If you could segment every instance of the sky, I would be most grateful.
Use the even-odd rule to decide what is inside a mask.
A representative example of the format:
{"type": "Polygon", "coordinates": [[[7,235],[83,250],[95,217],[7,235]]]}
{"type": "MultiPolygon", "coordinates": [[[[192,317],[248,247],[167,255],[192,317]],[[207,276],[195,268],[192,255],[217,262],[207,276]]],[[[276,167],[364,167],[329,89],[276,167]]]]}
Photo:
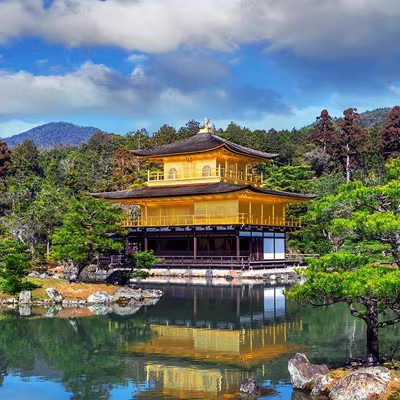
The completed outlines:
{"type": "Polygon", "coordinates": [[[97,127],[105,131],[123,134],[143,128],[152,133],[165,123],[178,128],[191,119],[201,121],[209,117],[217,128],[225,128],[230,120],[252,129],[286,129],[299,128],[313,122],[322,109],[327,109],[334,116],[340,116],[345,108],[354,107],[360,112],[399,104],[400,86],[400,2],[396,0],[75,0],[0,0],[0,137],[6,137],[47,122],[62,121],[97,127]]]}

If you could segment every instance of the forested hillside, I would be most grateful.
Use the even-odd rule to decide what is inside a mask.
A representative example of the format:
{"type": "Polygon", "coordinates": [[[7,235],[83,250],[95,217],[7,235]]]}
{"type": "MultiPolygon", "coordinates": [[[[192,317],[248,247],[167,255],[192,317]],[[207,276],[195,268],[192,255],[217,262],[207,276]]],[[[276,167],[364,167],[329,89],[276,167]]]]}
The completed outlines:
{"type": "Polygon", "coordinates": [[[4,139],[10,147],[23,142],[26,140],[32,140],[38,147],[50,147],[56,145],[71,145],[75,146],[81,143],[89,140],[89,138],[99,129],[92,127],[85,127],[65,122],[52,122],[34,128],[22,133],[4,139]]]}
{"type": "MultiPolygon", "coordinates": [[[[158,170],[157,164],[139,162],[128,150],[158,146],[197,134],[200,125],[197,121],[190,121],[178,130],[166,124],[151,136],[143,129],[124,136],[95,132],[88,141],[75,146],[46,148],[41,148],[30,140],[16,145],[11,149],[3,141],[0,145],[0,237],[14,240],[25,245],[34,263],[63,260],[78,250],[76,261],[84,263],[89,243],[95,251],[116,250],[114,242],[101,236],[102,232],[123,232],[118,223],[119,208],[92,199],[87,193],[122,189],[143,185],[147,177],[147,170],[158,170]]],[[[322,253],[343,248],[361,250],[352,244],[352,240],[360,235],[356,226],[346,223],[352,215],[351,196],[356,196],[355,189],[381,187],[388,182],[393,182],[400,169],[396,163],[400,152],[400,107],[394,107],[383,126],[364,127],[354,109],[347,109],[340,120],[333,120],[325,109],[316,118],[316,124],[297,130],[250,130],[233,122],[224,130],[218,130],[217,134],[239,144],[260,150],[280,154],[274,162],[256,166],[263,172],[266,187],[273,189],[316,194],[317,200],[291,208],[288,213],[303,218],[305,229],[291,236],[288,252],[322,253]],[[351,194],[346,200],[334,201],[334,197],[351,189],[351,194]],[[324,209],[331,209],[327,215],[324,209]]],[[[382,233],[386,242],[377,240],[378,232],[370,234],[369,254],[378,258],[393,251],[396,241],[392,239],[397,226],[392,224],[389,217],[400,218],[392,212],[380,227],[392,231],[382,233]]],[[[400,192],[392,188],[389,196],[400,197],[400,192]]]]}

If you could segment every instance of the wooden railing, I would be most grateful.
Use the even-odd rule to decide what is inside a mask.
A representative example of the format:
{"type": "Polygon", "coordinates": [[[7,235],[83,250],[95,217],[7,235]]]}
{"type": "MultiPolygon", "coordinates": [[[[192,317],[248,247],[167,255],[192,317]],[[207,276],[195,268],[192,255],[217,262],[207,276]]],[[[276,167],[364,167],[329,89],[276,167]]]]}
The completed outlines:
{"type": "Polygon", "coordinates": [[[166,174],[162,171],[148,172],[148,182],[167,181],[195,180],[200,179],[206,180],[215,177],[221,178],[222,181],[231,181],[247,183],[256,183],[261,184],[263,181],[263,174],[251,173],[245,171],[233,169],[233,170],[220,167],[215,169],[209,169],[208,171],[198,170],[193,170],[189,172],[185,172],[177,171],[176,173],[166,174]]]}
{"type": "Polygon", "coordinates": [[[123,227],[155,227],[178,226],[209,225],[251,225],[272,226],[301,227],[301,221],[296,218],[284,218],[270,217],[262,218],[258,216],[242,213],[229,215],[187,215],[165,216],[153,216],[145,218],[141,216],[136,218],[126,217],[123,220],[123,227]]]}

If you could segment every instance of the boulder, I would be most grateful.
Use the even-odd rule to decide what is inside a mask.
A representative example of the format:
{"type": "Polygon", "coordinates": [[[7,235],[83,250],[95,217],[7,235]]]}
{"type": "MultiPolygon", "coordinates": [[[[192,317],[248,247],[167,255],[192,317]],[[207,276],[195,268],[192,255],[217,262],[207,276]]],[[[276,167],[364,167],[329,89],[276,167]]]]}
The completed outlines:
{"type": "Polygon", "coordinates": [[[105,292],[95,292],[87,298],[87,303],[90,304],[103,304],[110,303],[113,301],[113,297],[112,296],[105,292]]]}
{"type": "Polygon", "coordinates": [[[71,282],[72,281],[76,281],[78,276],[79,272],[78,268],[73,266],[68,266],[64,268],[63,275],[66,280],[71,282]]]}
{"type": "Polygon", "coordinates": [[[40,274],[38,271],[35,271],[31,272],[29,275],[28,273],[28,277],[32,277],[37,278],[41,275],[40,274]]]}
{"type": "Polygon", "coordinates": [[[163,296],[163,292],[161,290],[151,289],[146,289],[142,291],[142,297],[146,299],[147,298],[154,299],[158,299],[163,296]]]}
{"type": "Polygon", "coordinates": [[[123,286],[128,284],[130,279],[130,275],[128,272],[119,270],[114,270],[116,271],[111,272],[111,274],[106,277],[105,282],[106,283],[108,284],[119,285],[123,286]]]}
{"type": "Polygon", "coordinates": [[[368,368],[361,368],[349,374],[334,385],[329,394],[329,399],[334,400],[365,400],[374,398],[378,399],[383,397],[389,383],[391,376],[389,369],[382,367],[370,367],[368,368]]]}
{"type": "Polygon", "coordinates": [[[292,384],[294,388],[299,389],[311,389],[315,380],[319,375],[323,375],[329,373],[329,368],[325,365],[315,365],[310,363],[308,359],[303,353],[297,353],[293,358],[289,360],[288,364],[288,368],[291,379],[292,384]]]}
{"type": "Polygon", "coordinates": [[[240,392],[243,393],[253,396],[254,395],[258,395],[260,394],[260,390],[259,386],[255,380],[254,378],[250,377],[250,378],[243,380],[243,381],[240,387],[240,392]]]}
{"type": "Polygon", "coordinates": [[[331,389],[335,381],[335,380],[327,375],[321,375],[316,378],[316,379],[314,383],[314,386],[311,392],[312,395],[317,396],[328,396],[331,389]]]}
{"type": "Polygon", "coordinates": [[[48,288],[47,290],[46,288],[46,293],[50,298],[52,300],[58,304],[63,302],[64,296],[54,288],[48,288]]]}
{"type": "Polygon", "coordinates": [[[45,272],[41,274],[40,273],[39,278],[43,279],[47,279],[50,278],[50,275],[49,275],[45,272]]]}
{"type": "Polygon", "coordinates": [[[112,295],[113,301],[121,303],[128,303],[132,300],[137,301],[135,302],[140,302],[143,300],[142,291],[141,289],[133,289],[129,287],[125,286],[114,291],[112,295]]]}
{"type": "Polygon", "coordinates": [[[21,291],[19,295],[19,303],[24,304],[30,303],[32,299],[31,292],[32,291],[21,291]]]}

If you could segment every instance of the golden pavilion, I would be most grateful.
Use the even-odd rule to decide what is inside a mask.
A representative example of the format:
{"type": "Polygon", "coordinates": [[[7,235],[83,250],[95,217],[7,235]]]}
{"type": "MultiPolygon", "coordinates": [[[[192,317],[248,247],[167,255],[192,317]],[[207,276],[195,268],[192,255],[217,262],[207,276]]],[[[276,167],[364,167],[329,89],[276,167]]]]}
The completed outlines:
{"type": "Polygon", "coordinates": [[[254,150],[231,142],[216,135],[208,120],[198,134],[179,141],[152,149],[131,151],[140,159],[162,164],[162,170],[148,173],[148,179],[145,186],[128,190],[93,194],[94,196],[127,206],[123,225],[128,229],[128,245],[131,251],[153,250],[156,255],[162,257],[162,263],[169,266],[201,264],[208,267],[222,264],[247,266],[283,263],[285,259],[285,233],[300,227],[300,220],[285,217],[287,204],[307,201],[313,196],[269,190],[263,186],[262,177],[255,168],[256,164],[274,159],[277,155],[254,150]]]}

